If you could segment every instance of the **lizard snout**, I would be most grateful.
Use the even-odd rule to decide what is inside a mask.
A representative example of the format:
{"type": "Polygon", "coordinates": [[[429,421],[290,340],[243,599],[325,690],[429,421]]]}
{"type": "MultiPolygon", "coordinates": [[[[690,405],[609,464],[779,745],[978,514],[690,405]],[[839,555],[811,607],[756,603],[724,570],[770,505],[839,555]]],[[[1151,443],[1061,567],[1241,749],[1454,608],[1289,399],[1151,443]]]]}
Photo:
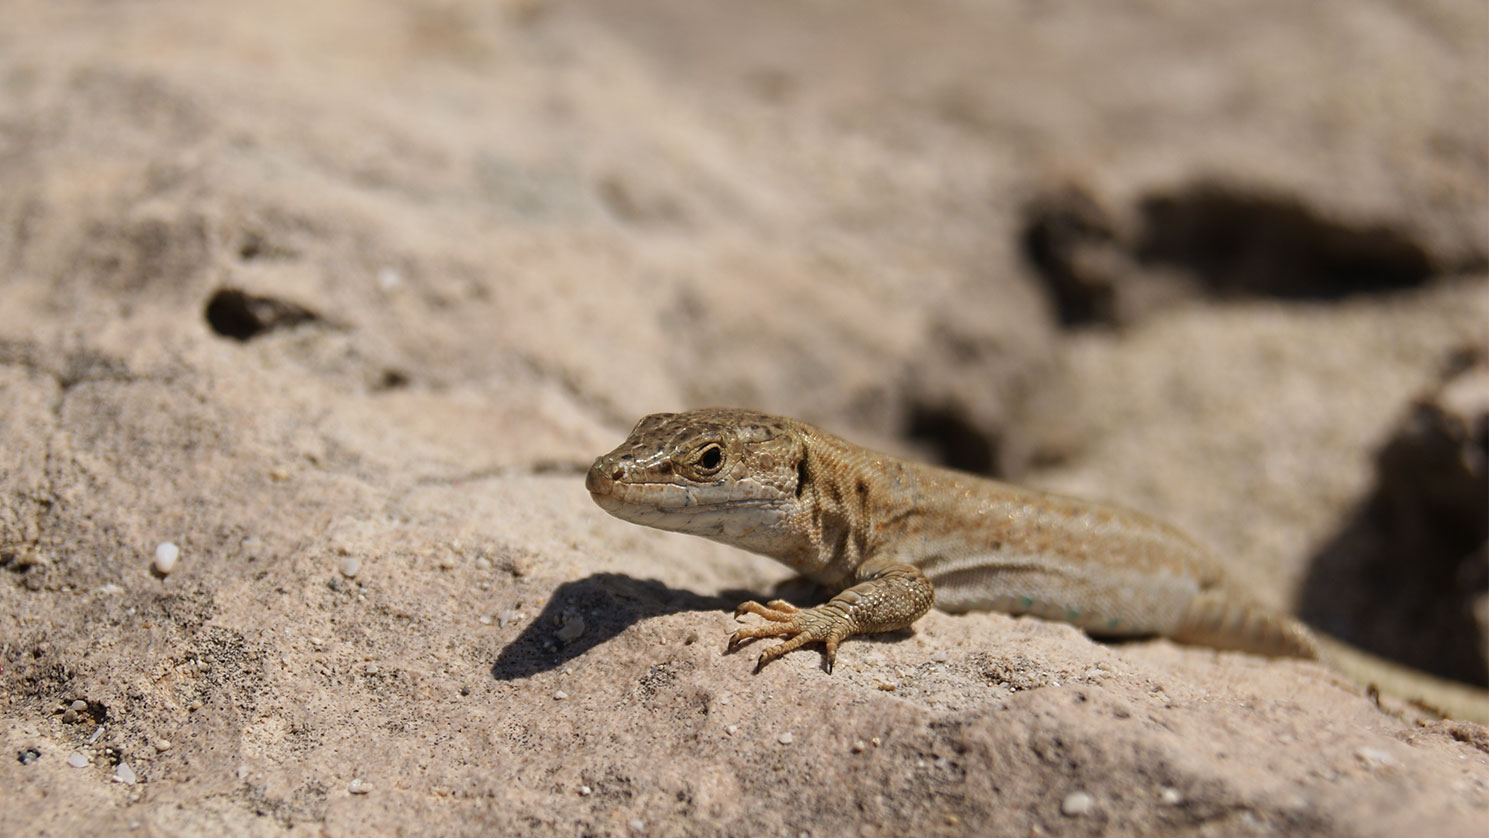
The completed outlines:
{"type": "Polygon", "coordinates": [[[585,487],[593,496],[607,496],[612,493],[615,481],[610,475],[606,473],[604,459],[603,457],[596,460],[587,473],[585,481],[585,487]]]}

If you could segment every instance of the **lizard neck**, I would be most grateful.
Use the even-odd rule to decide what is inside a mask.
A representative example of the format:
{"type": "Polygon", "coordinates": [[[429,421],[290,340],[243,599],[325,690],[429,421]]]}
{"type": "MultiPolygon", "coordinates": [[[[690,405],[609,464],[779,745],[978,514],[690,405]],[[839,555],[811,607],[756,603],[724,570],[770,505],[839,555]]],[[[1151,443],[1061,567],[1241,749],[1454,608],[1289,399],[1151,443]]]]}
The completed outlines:
{"type": "Polygon", "coordinates": [[[789,533],[782,551],[768,554],[812,579],[829,585],[851,578],[867,556],[872,555],[876,499],[883,495],[875,489],[883,482],[883,477],[875,472],[887,458],[850,445],[836,438],[811,428],[804,428],[801,433],[801,459],[796,463],[797,480],[791,512],[784,522],[789,533]]]}

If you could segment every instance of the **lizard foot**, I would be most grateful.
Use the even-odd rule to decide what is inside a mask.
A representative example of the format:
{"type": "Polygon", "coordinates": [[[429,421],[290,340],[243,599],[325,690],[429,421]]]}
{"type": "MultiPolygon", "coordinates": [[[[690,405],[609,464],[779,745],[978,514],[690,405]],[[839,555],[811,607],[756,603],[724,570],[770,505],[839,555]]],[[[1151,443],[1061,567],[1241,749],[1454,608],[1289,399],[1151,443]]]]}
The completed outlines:
{"type": "Polygon", "coordinates": [[[809,643],[821,641],[825,644],[825,669],[831,674],[840,642],[854,632],[853,623],[837,608],[831,607],[831,603],[808,609],[801,609],[782,600],[776,600],[764,605],[751,601],[743,603],[734,611],[736,617],[749,613],[764,617],[768,622],[758,625],[741,627],[731,635],[727,651],[733,651],[745,640],[763,637],[787,637],[786,641],[764,650],[759,657],[755,669],[758,673],[767,663],[809,643]]]}

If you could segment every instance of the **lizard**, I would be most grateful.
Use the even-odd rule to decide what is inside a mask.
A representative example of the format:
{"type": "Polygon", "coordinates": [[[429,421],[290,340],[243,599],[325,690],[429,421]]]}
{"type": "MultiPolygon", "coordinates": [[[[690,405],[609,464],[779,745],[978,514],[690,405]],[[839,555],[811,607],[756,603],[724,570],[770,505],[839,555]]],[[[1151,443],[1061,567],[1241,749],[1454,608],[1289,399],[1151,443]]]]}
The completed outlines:
{"type": "Polygon", "coordinates": [[[729,638],[728,651],[756,638],[787,638],[760,653],[755,669],[811,642],[824,644],[826,670],[831,674],[841,642],[849,636],[908,628],[934,606],[951,613],[995,611],[1068,622],[1096,637],[1124,638],[1162,636],[1181,643],[1269,656],[1319,660],[1355,680],[1416,701],[1447,715],[1489,723],[1489,693],[1389,663],[1312,632],[1295,618],[1261,606],[1228,578],[1221,563],[1191,537],[1167,523],[1122,507],[1041,491],[869,450],[801,421],[746,409],[710,408],[645,416],[620,446],[595,460],[584,480],[592,499],[606,512],[627,522],[700,536],[770,557],[836,593],[827,602],[804,609],[782,600],[741,603],[734,616],[757,615],[763,622],[739,627],[729,638]]]}

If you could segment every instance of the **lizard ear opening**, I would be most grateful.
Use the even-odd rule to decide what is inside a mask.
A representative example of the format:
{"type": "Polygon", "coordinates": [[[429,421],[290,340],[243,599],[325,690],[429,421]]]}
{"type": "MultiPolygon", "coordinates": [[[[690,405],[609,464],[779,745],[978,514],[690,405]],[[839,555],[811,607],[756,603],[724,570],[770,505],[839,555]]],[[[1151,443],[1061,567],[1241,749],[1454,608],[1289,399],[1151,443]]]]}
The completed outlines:
{"type": "Polygon", "coordinates": [[[796,465],[797,483],[795,489],[795,496],[800,499],[808,482],[809,477],[808,473],[806,457],[802,456],[798,461],[796,465]]]}

